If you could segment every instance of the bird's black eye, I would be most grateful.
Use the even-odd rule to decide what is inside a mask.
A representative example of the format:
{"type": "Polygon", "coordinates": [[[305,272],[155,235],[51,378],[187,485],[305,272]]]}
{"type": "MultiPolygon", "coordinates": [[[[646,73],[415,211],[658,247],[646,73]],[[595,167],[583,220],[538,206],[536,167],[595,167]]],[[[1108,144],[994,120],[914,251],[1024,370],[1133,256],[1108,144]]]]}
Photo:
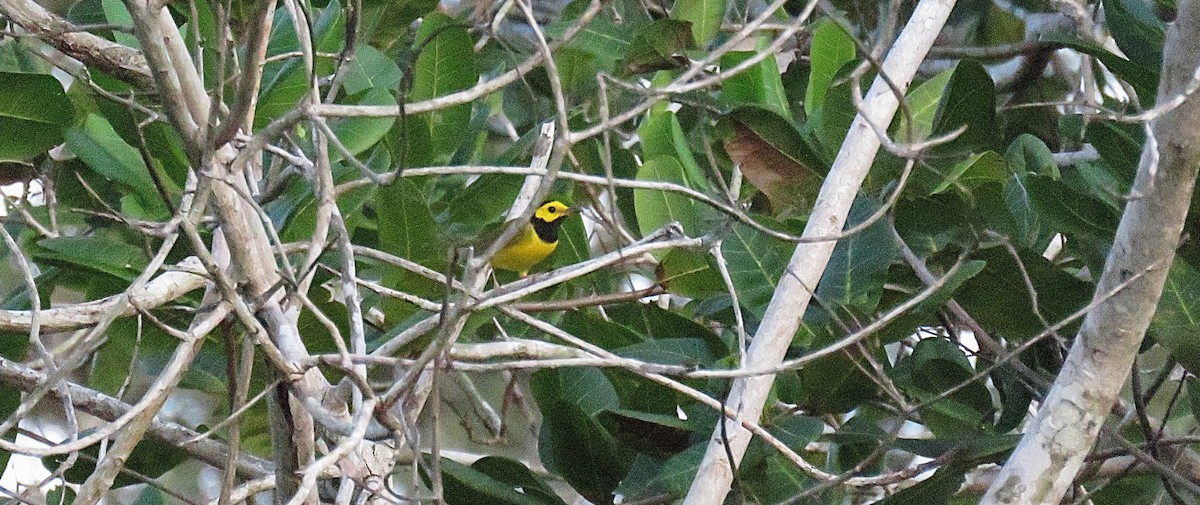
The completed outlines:
{"type": "Polygon", "coordinates": [[[551,206],[547,209],[549,213],[553,214],[557,214],[558,210],[556,206],[551,206]]]}

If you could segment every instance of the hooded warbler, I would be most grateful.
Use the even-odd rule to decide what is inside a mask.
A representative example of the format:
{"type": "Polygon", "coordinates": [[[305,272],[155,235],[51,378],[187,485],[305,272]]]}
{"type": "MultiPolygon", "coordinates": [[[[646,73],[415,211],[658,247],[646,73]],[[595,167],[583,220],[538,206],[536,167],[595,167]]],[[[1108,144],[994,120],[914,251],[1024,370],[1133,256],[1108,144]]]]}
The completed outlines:
{"type": "Polygon", "coordinates": [[[559,237],[559,229],[565,218],[574,213],[574,209],[556,200],[552,200],[542,204],[531,217],[529,223],[504,247],[491,259],[492,268],[516,272],[522,277],[526,276],[531,268],[545,259],[556,249],[559,237]]]}

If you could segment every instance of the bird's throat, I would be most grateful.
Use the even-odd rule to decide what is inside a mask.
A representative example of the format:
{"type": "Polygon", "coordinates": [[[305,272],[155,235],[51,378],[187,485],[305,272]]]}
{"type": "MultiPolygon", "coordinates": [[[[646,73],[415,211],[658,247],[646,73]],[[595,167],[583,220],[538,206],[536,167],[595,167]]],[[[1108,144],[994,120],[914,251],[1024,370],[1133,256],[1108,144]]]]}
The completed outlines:
{"type": "Polygon", "coordinates": [[[559,235],[559,228],[562,223],[558,220],[552,221],[547,221],[535,216],[531,218],[531,223],[537,236],[542,240],[549,243],[554,243],[558,241],[559,235]]]}

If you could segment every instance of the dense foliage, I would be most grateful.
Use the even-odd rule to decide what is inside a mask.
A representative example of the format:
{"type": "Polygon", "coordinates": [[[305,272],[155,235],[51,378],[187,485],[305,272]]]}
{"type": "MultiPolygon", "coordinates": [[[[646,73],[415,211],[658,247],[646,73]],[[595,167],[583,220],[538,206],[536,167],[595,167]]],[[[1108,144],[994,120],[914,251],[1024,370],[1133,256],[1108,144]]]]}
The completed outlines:
{"type": "MultiPolygon", "coordinates": [[[[70,22],[147,57],[125,63],[153,79],[111,69],[18,22],[16,0],[0,0],[18,35],[0,40],[0,155],[4,180],[25,185],[8,193],[2,288],[0,399],[5,441],[45,448],[34,436],[69,441],[113,420],[59,380],[133,404],[165,373],[180,374],[160,419],[207,433],[254,464],[223,487],[218,469],[234,465],[151,427],[113,484],[122,500],[203,502],[240,486],[248,494],[279,465],[276,390],[302,397],[303,369],[321,370],[309,383],[351,408],[350,424],[388,428],[379,443],[331,426],[303,400],[290,410],[316,416],[317,459],[345,441],[388,446],[385,488],[360,493],[389,501],[441,493],[447,503],[613,503],[666,503],[685,496],[749,341],[753,341],[865,90],[914,3],[833,1],[833,13],[803,2],[581,0],[529,10],[523,2],[442,5],[426,0],[173,2],[166,7],[210,105],[189,93],[178,51],[153,49],[139,12],[156,12],[151,1],[79,0],[52,7],[70,22]],[[556,123],[549,194],[587,210],[564,225],[556,253],[525,280],[504,272],[478,284],[469,257],[488,248],[479,237],[502,225],[527,180],[543,123],[556,123]],[[229,205],[212,188],[248,178],[240,197],[266,231],[262,245],[217,237],[232,226],[229,205]],[[151,300],[140,294],[155,279],[183,269],[213,280],[226,239],[233,251],[227,290],[203,280],[151,300]],[[291,353],[260,308],[274,297],[293,319],[307,359],[291,353]],[[229,315],[199,336],[182,369],[169,367],[191,343],[186,337],[222,299],[229,315]],[[237,255],[244,248],[267,254],[269,289],[259,289],[237,255]],[[224,172],[217,162],[224,145],[251,160],[224,172]],[[68,321],[59,311],[93,299],[105,303],[68,321]],[[388,406],[406,429],[369,414],[375,400],[388,406]],[[164,89],[160,67],[171,67],[180,90],[164,89]],[[265,60],[253,53],[264,32],[265,60]]],[[[1092,296],[1139,162],[1155,95],[1171,1],[1105,0],[1085,7],[1096,31],[1039,0],[1000,3],[960,0],[891,125],[876,125],[891,138],[871,168],[837,244],[774,384],[760,427],[775,440],[757,437],[737,466],[734,499],[756,503],[837,503],[886,497],[888,503],[977,502],[993,463],[1003,463],[1058,368],[1092,296]]],[[[1148,503],[1166,492],[1192,501],[1200,474],[1130,463],[1130,450],[1166,460],[1195,458],[1188,443],[1159,443],[1195,430],[1200,391],[1190,389],[1197,366],[1200,248],[1184,240],[1124,402],[1106,426],[1092,467],[1078,478],[1074,501],[1148,503]]],[[[63,481],[78,485],[92,477],[101,443],[80,450],[32,452],[63,481]]],[[[299,474],[321,476],[313,492],[330,500],[357,485],[303,462],[299,474]]],[[[52,485],[17,492],[72,494],[52,485]]],[[[23,450],[5,445],[0,462],[23,450]]]]}

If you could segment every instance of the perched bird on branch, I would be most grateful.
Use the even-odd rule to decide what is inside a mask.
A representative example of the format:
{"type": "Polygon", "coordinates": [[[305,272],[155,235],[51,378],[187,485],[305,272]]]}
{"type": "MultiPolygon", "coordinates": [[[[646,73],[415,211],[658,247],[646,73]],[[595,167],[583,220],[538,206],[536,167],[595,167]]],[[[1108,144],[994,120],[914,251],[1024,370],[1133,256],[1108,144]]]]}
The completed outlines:
{"type": "Polygon", "coordinates": [[[555,250],[558,244],[560,226],[565,222],[565,218],[575,213],[575,209],[553,199],[542,204],[531,217],[529,223],[504,247],[491,259],[492,268],[516,272],[522,277],[526,276],[531,268],[541,262],[555,250]]]}

